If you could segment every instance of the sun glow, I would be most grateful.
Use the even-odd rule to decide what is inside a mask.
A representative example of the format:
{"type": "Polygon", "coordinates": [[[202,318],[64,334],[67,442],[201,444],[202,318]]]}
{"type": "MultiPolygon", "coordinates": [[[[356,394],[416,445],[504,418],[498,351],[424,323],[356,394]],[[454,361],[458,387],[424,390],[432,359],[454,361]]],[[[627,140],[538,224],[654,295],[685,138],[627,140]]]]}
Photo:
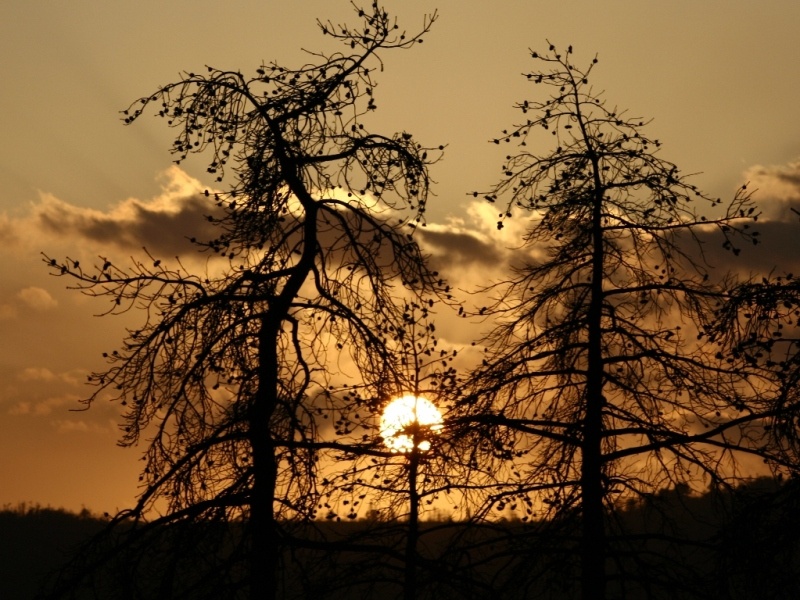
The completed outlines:
{"type": "Polygon", "coordinates": [[[386,446],[393,452],[408,453],[413,450],[416,442],[416,450],[426,453],[431,447],[430,439],[432,434],[437,433],[442,429],[442,416],[437,407],[428,399],[411,395],[407,395],[389,402],[382,415],[380,422],[380,434],[386,446]]]}

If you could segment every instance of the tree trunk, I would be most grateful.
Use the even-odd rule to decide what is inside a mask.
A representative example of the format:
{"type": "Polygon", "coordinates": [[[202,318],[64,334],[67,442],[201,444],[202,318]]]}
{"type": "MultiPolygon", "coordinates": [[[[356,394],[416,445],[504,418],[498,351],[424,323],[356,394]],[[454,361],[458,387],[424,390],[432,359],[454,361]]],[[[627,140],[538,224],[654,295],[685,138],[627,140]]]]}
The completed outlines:
{"type": "Polygon", "coordinates": [[[409,488],[409,520],[408,524],[405,557],[404,600],[415,600],[417,593],[417,542],[419,535],[418,529],[419,525],[419,495],[417,489],[417,478],[420,456],[416,446],[417,440],[416,435],[413,440],[414,446],[409,455],[409,476],[408,480],[409,488]]]}
{"type": "Polygon", "coordinates": [[[585,396],[586,408],[583,425],[581,476],[582,525],[580,555],[581,563],[581,597],[585,600],[602,600],[605,596],[605,542],[602,473],[603,395],[603,376],[604,372],[602,336],[604,256],[602,219],[603,191],[599,179],[599,172],[595,161],[595,191],[592,215],[592,230],[593,246],[590,302],[587,315],[588,327],[587,374],[585,396]]]}
{"type": "Polygon", "coordinates": [[[280,293],[272,299],[266,313],[261,318],[258,340],[259,379],[257,393],[250,411],[250,441],[253,454],[253,481],[250,530],[252,543],[250,564],[251,600],[274,600],[277,594],[282,556],[281,541],[274,512],[278,468],[276,452],[277,443],[271,427],[272,418],[279,403],[279,387],[280,377],[278,343],[284,321],[289,315],[291,305],[313,267],[317,241],[316,217],[317,207],[313,199],[296,178],[289,178],[296,184],[293,188],[307,213],[303,229],[304,237],[301,257],[280,293]]]}
{"type": "Polygon", "coordinates": [[[276,488],[277,468],[274,443],[270,426],[271,417],[277,405],[278,381],[277,326],[268,316],[261,320],[258,343],[259,375],[257,394],[250,409],[249,427],[252,456],[253,481],[251,494],[250,519],[248,526],[251,543],[250,566],[250,600],[273,600],[277,597],[278,570],[281,560],[281,553],[273,506],[276,488]]]}

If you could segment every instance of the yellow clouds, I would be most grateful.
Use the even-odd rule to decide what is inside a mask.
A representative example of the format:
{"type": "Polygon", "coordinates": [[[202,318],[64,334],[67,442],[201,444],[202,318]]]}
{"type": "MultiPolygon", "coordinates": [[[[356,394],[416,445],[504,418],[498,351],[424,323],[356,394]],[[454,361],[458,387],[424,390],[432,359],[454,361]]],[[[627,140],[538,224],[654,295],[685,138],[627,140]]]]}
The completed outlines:
{"type": "Polygon", "coordinates": [[[530,220],[525,217],[510,220],[504,229],[497,230],[497,209],[488,203],[475,201],[468,205],[465,218],[451,218],[442,224],[432,223],[416,231],[415,237],[425,253],[429,255],[435,268],[454,284],[468,289],[482,287],[494,279],[499,280],[506,276],[508,264],[523,255],[530,257],[527,250],[519,250],[521,237],[530,220]]]}
{"type": "Polygon", "coordinates": [[[57,378],[53,372],[46,368],[40,367],[29,367],[24,369],[19,373],[18,378],[21,381],[35,381],[39,380],[44,381],[51,381],[57,378]]]}
{"type": "Polygon", "coordinates": [[[757,190],[756,197],[766,219],[784,221],[788,220],[797,221],[799,213],[794,213],[791,209],[800,209],[800,158],[785,165],[776,165],[768,166],[756,165],[749,168],[745,173],[745,179],[750,182],[750,187],[757,190]]]}
{"type": "Polygon", "coordinates": [[[38,287],[27,287],[20,291],[17,296],[25,305],[36,311],[45,311],[53,309],[58,306],[58,302],[51,296],[49,292],[42,288],[38,287]]]}
{"type": "Polygon", "coordinates": [[[119,406],[100,401],[91,411],[80,411],[83,406],[80,402],[88,395],[89,389],[84,384],[88,372],[80,368],[58,372],[43,366],[32,366],[18,369],[13,377],[6,377],[5,385],[0,386],[0,415],[7,427],[35,428],[38,432],[40,441],[53,434],[99,434],[115,440],[119,434],[119,406]]]}
{"type": "MultiPolygon", "coordinates": [[[[759,232],[759,242],[758,246],[744,245],[740,256],[734,257],[719,250],[719,234],[705,247],[710,250],[709,255],[719,264],[724,260],[731,270],[737,271],[743,279],[754,277],[759,280],[763,276],[800,272],[800,159],[782,165],[763,166],[755,165],[745,171],[744,178],[748,183],[748,189],[752,190],[760,215],[758,222],[751,228],[759,232]]],[[[708,232],[706,241],[712,239],[713,234],[708,232]]]]}
{"type": "MultiPolygon", "coordinates": [[[[12,319],[18,316],[20,307],[25,307],[37,312],[42,312],[54,309],[58,306],[58,302],[52,296],[48,291],[40,287],[33,286],[24,288],[18,292],[12,297],[0,303],[0,321],[5,320],[12,319]]],[[[2,294],[1,298],[7,294],[2,294]]]]}
{"type": "Polygon", "coordinates": [[[119,432],[119,427],[117,422],[113,420],[109,420],[98,422],[85,419],[67,418],[61,419],[54,419],[52,424],[58,432],[64,434],[68,433],[93,434],[99,434],[105,436],[118,436],[119,432]]]}
{"type": "Polygon", "coordinates": [[[36,400],[24,400],[17,402],[9,408],[8,414],[14,416],[28,415],[35,416],[47,416],[54,412],[64,414],[68,414],[66,409],[78,407],[79,396],[72,394],[63,394],[65,395],[53,396],[36,400]]]}

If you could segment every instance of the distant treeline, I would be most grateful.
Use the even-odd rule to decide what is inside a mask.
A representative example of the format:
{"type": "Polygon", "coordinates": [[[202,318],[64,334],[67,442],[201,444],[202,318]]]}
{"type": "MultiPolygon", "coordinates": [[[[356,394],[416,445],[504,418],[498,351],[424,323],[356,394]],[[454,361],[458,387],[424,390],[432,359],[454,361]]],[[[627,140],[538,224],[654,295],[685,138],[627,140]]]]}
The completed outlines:
{"type": "Polygon", "coordinates": [[[101,531],[107,522],[98,516],[93,515],[87,510],[75,513],[64,510],[28,504],[20,504],[13,507],[7,505],[0,508],[0,598],[13,600],[34,598],[52,574],[67,562],[75,548],[101,531]]]}
{"type": "MultiPolygon", "coordinates": [[[[680,486],[636,502],[624,502],[614,521],[608,523],[612,547],[609,588],[612,598],[655,598],[782,599],[795,597],[800,580],[800,482],[758,478],[742,484],[735,489],[712,489],[699,496],[680,486]]],[[[493,523],[429,522],[424,523],[420,559],[423,598],[572,598],[576,593],[577,562],[570,518],[558,523],[524,523],[506,518],[493,523]]],[[[297,540],[296,549],[287,553],[283,570],[282,598],[342,599],[379,597],[386,600],[402,595],[400,558],[404,535],[403,524],[368,520],[287,526],[287,535],[297,540]]],[[[222,590],[237,590],[238,573],[220,573],[236,545],[239,524],[222,526],[187,525],[184,530],[173,529],[144,551],[132,548],[106,564],[91,585],[74,595],[78,598],[237,597],[222,590]]],[[[26,600],[47,594],[78,547],[104,530],[108,521],[85,510],[78,514],[39,506],[24,505],[0,508],[0,598],[26,600]]],[[[104,540],[100,553],[109,551],[115,542],[104,540]]]]}

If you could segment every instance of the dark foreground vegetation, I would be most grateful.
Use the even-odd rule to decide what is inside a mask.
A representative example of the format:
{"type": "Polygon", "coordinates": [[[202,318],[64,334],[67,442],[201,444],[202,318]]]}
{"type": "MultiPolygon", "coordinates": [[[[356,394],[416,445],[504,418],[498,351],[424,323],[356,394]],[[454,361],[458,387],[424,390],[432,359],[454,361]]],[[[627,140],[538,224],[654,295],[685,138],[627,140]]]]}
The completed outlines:
{"type": "MultiPolygon", "coordinates": [[[[793,597],[800,574],[800,482],[760,478],[730,490],[710,490],[699,496],[680,488],[661,492],[642,502],[624,505],[608,527],[610,534],[609,598],[663,598],[776,599],[793,597]],[[616,542],[613,532],[625,532],[624,541],[616,542]]],[[[419,588],[419,598],[571,598],[577,596],[578,563],[570,531],[579,532],[575,522],[525,524],[510,517],[490,524],[439,521],[423,523],[419,588]]],[[[372,520],[292,525],[284,534],[305,540],[287,556],[279,571],[279,598],[397,598],[403,594],[402,550],[404,526],[372,520]]],[[[105,565],[83,589],[75,591],[75,598],[146,598],[175,597],[214,598],[245,596],[244,574],[222,568],[226,562],[237,563],[230,550],[237,548],[238,525],[196,524],[168,531],[161,554],[151,545],[145,555],[133,547],[105,565]]],[[[77,514],[49,508],[21,506],[0,511],[1,598],[13,599],[44,597],[54,589],[75,549],[105,529],[105,520],[86,513],[77,514]]],[[[118,532],[104,544],[125,543],[125,533],[118,532]]]]}

